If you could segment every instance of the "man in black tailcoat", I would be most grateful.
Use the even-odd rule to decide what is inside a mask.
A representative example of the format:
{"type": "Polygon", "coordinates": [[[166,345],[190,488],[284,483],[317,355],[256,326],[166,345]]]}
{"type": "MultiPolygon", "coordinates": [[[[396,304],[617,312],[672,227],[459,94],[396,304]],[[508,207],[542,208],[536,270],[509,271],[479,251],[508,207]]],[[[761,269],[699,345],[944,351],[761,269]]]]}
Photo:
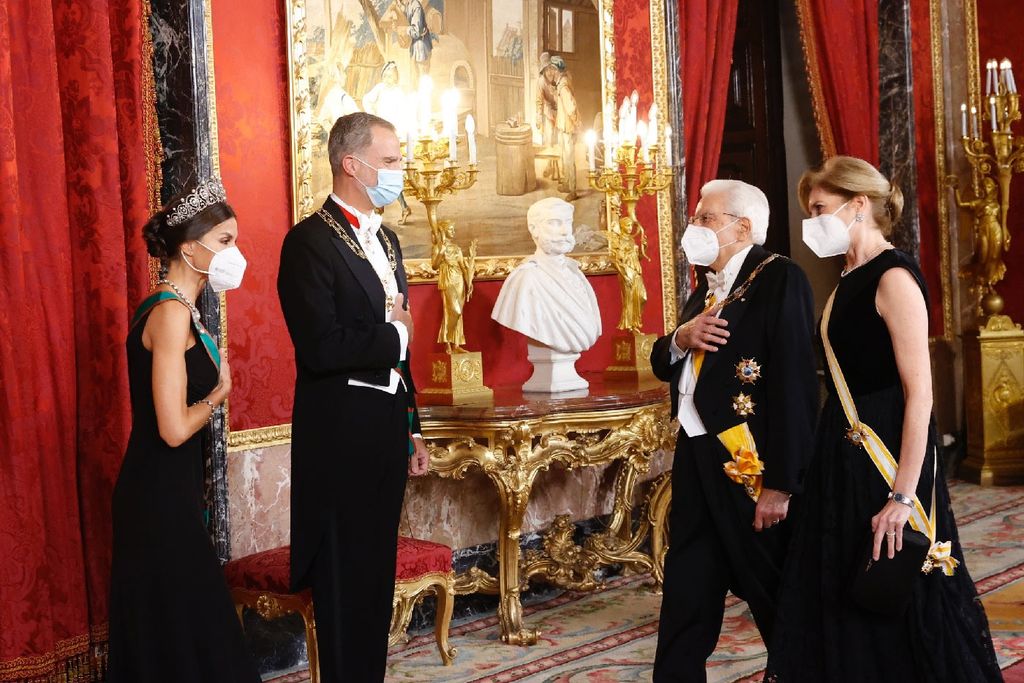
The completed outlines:
{"type": "Polygon", "coordinates": [[[330,131],[328,150],[333,176],[333,191],[321,208],[292,228],[283,243],[278,281],[279,297],[295,352],[297,374],[292,426],[291,589],[312,588],[318,639],[322,683],[380,681],[384,678],[394,585],[399,520],[407,476],[425,473],[429,459],[421,437],[407,355],[414,325],[407,305],[408,288],[398,239],[373,210],[394,201],[402,190],[401,149],[393,126],[379,117],[359,112],[339,118],[330,131]]]}
{"type": "Polygon", "coordinates": [[[681,423],[673,465],[670,547],[666,557],[664,591],[653,681],[706,682],[705,663],[716,647],[720,633],[727,590],[747,601],[765,643],[770,641],[789,530],[787,519],[791,496],[800,493],[802,476],[812,452],[817,399],[816,365],[813,344],[813,300],[807,277],[796,263],[763,249],[770,210],[761,190],[736,180],[714,180],[703,186],[700,201],[684,235],[683,247],[691,263],[710,267],[685,305],[681,326],[655,343],[650,360],[656,376],[670,384],[673,414],[681,423]]]}

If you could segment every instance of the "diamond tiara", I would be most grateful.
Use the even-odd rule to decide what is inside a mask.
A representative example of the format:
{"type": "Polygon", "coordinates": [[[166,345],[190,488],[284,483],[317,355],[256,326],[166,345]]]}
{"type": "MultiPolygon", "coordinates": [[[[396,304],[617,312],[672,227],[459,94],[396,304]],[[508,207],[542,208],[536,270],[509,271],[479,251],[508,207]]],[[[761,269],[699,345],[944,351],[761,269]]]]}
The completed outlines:
{"type": "Polygon", "coordinates": [[[216,177],[211,177],[201,183],[191,192],[179,201],[168,214],[166,221],[168,226],[177,226],[189,220],[205,209],[217,203],[226,201],[226,193],[220,179],[216,177]]]}

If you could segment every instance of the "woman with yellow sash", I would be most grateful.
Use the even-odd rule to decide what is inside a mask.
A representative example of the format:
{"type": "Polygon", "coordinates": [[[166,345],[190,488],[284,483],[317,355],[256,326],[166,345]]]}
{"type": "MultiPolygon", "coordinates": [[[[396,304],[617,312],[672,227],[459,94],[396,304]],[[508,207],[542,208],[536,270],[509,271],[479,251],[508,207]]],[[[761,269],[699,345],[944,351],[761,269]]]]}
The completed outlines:
{"type": "Polygon", "coordinates": [[[215,293],[239,287],[246,263],[235,243],[239,229],[219,179],[210,178],[173,200],[142,229],[150,256],[161,260],[161,277],[155,291],[143,301],[135,315],[126,341],[132,414],[132,430],[112,499],[113,535],[109,626],[110,648],[107,683],[259,683],[259,673],[246,647],[240,624],[204,520],[201,432],[232,389],[228,362],[204,326],[195,302],[209,284],[215,293]]]}
{"type": "Polygon", "coordinates": [[[838,155],[801,178],[797,195],[810,216],[803,224],[804,242],[821,258],[845,254],[845,269],[825,308],[820,327],[829,391],[818,425],[815,453],[805,481],[805,492],[787,562],[765,681],[778,683],[821,682],[921,683],[1002,681],[986,619],[964,562],[942,468],[937,459],[928,337],[928,314],[923,276],[914,260],[886,240],[902,211],[902,192],[867,162],[838,155]],[[911,540],[925,559],[902,572],[906,587],[881,609],[860,597],[853,586],[873,563],[880,567],[900,552],[911,552],[911,540]]]}

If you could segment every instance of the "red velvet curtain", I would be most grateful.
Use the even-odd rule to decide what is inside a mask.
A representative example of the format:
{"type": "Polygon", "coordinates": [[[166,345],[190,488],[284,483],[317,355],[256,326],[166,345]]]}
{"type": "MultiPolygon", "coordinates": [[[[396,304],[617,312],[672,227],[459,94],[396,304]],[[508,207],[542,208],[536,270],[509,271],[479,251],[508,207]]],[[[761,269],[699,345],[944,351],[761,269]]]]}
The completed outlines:
{"type": "Polygon", "coordinates": [[[828,157],[841,154],[859,157],[877,165],[879,161],[879,123],[878,0],[847,0],[841,3],[830,0],[796,0],[804,53],[815,116],[824,155],[828,157]]]}
{"type": "Polygon", "coordinates": [[[148,287],[148,265],[139,230],[149,211],[157,166],[152,109],[151,68],[144,69],[145,10],[140,0],[0,0],[0,385],[0,646],[0,681],[99,680],[106,629],[111,536],[110,497],[130,426],[124,342],[131,309],[148,287]]]}
{"type": "Polygon", "coordinates": [[[688,212],[692,214],[699,197],[699,191],[703,184],[716,177],[721,148],[735,34],[738,0],[680,0],[680,10],[684,131],[688,212]]]}

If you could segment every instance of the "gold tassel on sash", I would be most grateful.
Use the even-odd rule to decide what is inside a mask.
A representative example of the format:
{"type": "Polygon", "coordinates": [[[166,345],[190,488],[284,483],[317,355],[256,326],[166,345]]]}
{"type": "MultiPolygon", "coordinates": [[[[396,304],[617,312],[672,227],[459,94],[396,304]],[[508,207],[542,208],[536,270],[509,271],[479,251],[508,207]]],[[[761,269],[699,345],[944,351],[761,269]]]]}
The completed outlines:
{"type": "Polygon", "coordinates": [[[759,459],[755,443],[748,424],[744,422],[718,434],[718,438],[732,456],[733,460],[723,464],[723,468],[727,476],[735,482],[741,484],[749,497],[756,502],[761,492],[764,467],[764,463],[759,459]]]}

